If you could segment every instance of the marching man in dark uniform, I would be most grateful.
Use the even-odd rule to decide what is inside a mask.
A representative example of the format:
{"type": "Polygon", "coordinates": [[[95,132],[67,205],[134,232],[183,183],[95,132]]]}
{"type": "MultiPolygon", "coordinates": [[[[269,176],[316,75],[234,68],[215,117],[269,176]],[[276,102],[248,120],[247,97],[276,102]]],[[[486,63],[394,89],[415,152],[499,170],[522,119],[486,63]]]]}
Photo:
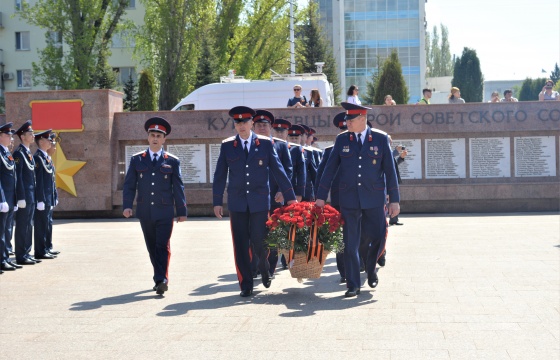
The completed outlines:
{"type": "MultiPolygon", "coordinates": [[[[265,110],[257,110],[256,114],[253,118],[255,132],[256,134],[268,137],[271,141],[286,174],[289,180],[293,178],[293,169],[291,155],[286,141],[278,138],[273,138],[271,135],[272,127],[276,121],[272,113],[265,110]]],[[[284,204],[282,193],[279,190],[278,184],[270,173],[269,177],[270,189],[270,197],[271,201],[270,208],[270,213],[284,204]]],[[[269,272],[271,278],[274,274],[278,259],[278,253],[277,249],[271,249],[268,257],[269,265],[269,272]]]]}
{"type": "Polygon", "coordinates": [[[53,162],[47,152],[52,146],[52,142],[51,135],[52,131],[51,129],[35,134],[35,142],[38,148],[34,156],[35,166],[36,190],[35,195],[36,199],[36,209],[34,213],[34,259],[53,259],[57,257],[55,254],[50,253],[47,247],[49,232],[52,231],[52,225],[49,220],[49,216],[51,212],[51,208],[57,205],[58,201],[58,196],[55,183],[55,170],[53,162]]]}
{"type": "Polygon", "coordinates": [[[16,205],[16,193],[15,195],[16,181],[15,162],[9,150],[14,130],[11,129],[13,123],[10,122],[0,126],[0,216],[0,225],[1,229],[0,238],[0,271],[12,271],[21,266],[16,266],[11,263],[7,249],[6,226],[12,226],[11,221],[9,225],[7,222],[13,212],[16,205]]]}
{"type": "Polygon", "coordinates": [[[272,285],[269,272],[268,253],[264,248],[264,239],[266,232],[266,224],[270,203],[269,170],[274,177],[282,193],[284,199],[289,204],[296,202],[295,194],[269,137],[257,135],[252,131],[254,110],[243,106],[231,108],[229,115],[233,118],[237,135],[223,140],[216,166],[213,183],[213,202],[215,216],[221,219],[223,215],[223,194],[228,180],[228,203],[236,269],[241,291],[240,296],[245,297],[251,296],[253,292],[253,280],[251,268],[251,260],[252,256],[251,243],[259,262],[263,285],[268,288],[272,285]]]}
{"type": "Polygon", "coordinates": [[[172,233],[174,212],[176,212],[177,222],[187,221],[187,213],[186,200],[180,168],[180,162],[177,157],[163,150],[163,145],[171,130],[171,126],[164,118],[154,117],[146,121],[144,127],[148,134],[149,148],[132,156],[123,187],[123,214],[127,219],[133,215],[132,207],[135,196],[137,205],[136,211],[144,236],[146,245],[153,268],[154,291],[161,296],[168,290],[168,271],[170,255],[170,238],[172,233]]]}
{"type": "MultiPolygon", "coordinates": [[[[331,204],[336,210],[340,211],[339,188],[339,180],[340,176],[338,171],[332,181],[332,184],[330,190],[331,204]]],[[[335,145],[332,145],[325,148],[323,152],[323,156],[318,169],[316,181],[319,184],[325,169],[326,164],[335,145]]],[[[346,278],[344,266],[344,257],[343,253],[336,253],[336,262],[340,277],[340,283],[346,283],[346,278]]],[[[346,131],[347,127],[345,119],[347,113],[343,112],[336,115],[333,119],[333,125],[342,131],[346,131]]]]}
{"type": "Polygon", "coordinates": [[[314,163],[314,159],[312,154],[312,150],[307,148],[303,139],[303,137],[305,134],[305,128],[301,125],[292,125],[288,130],[288,135],[291,142],[301,146],[302,155],[303,155],[304,166],[306,170],[305,182],[305,186],[302,199],[305,201],[310,201],[315,199],[315,195],[313,187],[313,181],[315,181],[316,173],[316,167],[314,163]]]}
{"type": "MultiPolygon", "coordinates": [[[[292,162],[293,172],[291,180],[292,184],[297,200],[301,201],[305,192],[306,178],[307,173],[305,166],[305,159],[303,155],[303,149],[299,143],[288,142],[288,149],[289,149],[292,162]]],[[[284,119],[277,118],[276,117],[272,126],[277,137],[285,141],[288,141],[288,129],[292,126],[290,122],[284,119]]]]}
{"type": "Polygon", "coordinates": [[[367,107],[343,102],[342,105],[346,111],[347,132],[340,133],[337,137],[319,184],[316,205],[323,207],[335,175],[339,172],[339,195],[341,212],[344,219],[343,237],[345,246],[344,258],[347,286],[346,297],[353,297],[360,293],[361,282],[360,277],[360,261],[359,252],[361,233],[363,232],[369,247],[366,262],[368,285],[373,288],[377,286],[378,280],[375,270],[377,260],[384,250],[387,225],[385,214],[385,192],[389,197],[388,211],[391,217],[398,215],[400,210],[399,201],[399,191],[394,163],[387,134],[379,130],[368,127],[366,123],[367,107]]]}
{"type": "Polygon", "coordinates": [[[28,119],[16,132],[20,140],[20,144],[13,155],[16,165],[17,180],[16,187],[18,211],[16,212],[15,237],[15,252],[17,265],[33,265],[37,262],[30,255],[32,244],[33,218],[36,204],[35,201],[35,162],[30,150],[30,146],[34,141],[34,136],[32,126],[32,122],[28,119]]]}

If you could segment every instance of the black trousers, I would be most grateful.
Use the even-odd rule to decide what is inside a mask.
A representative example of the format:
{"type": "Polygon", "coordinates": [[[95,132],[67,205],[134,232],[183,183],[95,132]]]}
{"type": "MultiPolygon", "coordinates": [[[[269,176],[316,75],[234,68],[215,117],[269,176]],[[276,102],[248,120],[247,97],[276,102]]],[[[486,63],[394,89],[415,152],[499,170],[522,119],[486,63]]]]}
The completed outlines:
{"type": "Polygon", "coordinates": [[[24,208],[19,208],[15,215],[15,253],[17,261],[21,261],[30,256],[32,243],[33,218],[36,204],[30,203],[24,208]]]}
{"type": "Polygon", "coordinates": [[[264,240],[266,233],[266,223],[268,216],[268,211],[264,211],[251,213],[248,210],[244,212],[238,212],[230,211],[230,222],[234,252],[234,256],[237,275],[241,290],[253,290],[253,280],[251,266],[252,256],[258,257],[258,267],[262,275],[267,274],[269,270],[268,255],[268,250],[264,248],[264,240]]]}
{"type": "Polygon", "coordinates": [[[50,207],[46,206],[45,210],[35,210],[34,215],[34,257],[40,257],[46,254],[47,248],[46,249],[47,236],[49,229],[49,219],[50,207]]]}
{"type": "Polygon", "coordinates": [[[171,254],[170,249],[170,239],[173,227],[173,218],[158,220],[154,221],[150,220],[140,220],[141,227],[143,232],[146,245],[153,268],[153,279],[155,283],[163,281],[168,282],[168,274],[169,262],[171,254]]]}

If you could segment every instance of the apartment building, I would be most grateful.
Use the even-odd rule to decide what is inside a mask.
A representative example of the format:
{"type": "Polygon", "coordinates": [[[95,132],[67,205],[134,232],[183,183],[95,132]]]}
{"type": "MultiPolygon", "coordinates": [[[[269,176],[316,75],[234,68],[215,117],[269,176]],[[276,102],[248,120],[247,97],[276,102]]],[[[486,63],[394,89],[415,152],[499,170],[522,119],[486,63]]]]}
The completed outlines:
{"type": "MultiPolygon", "coordinates": [[[[62,42],[61,35],[29,24],[16,14],[20,11],[24,11],[22,7],[22,0],[0,0],[0,96],[9,91],[48,90],[45,85],[33,83],[32,74],[32,63],[39,61],[38,51],[46,46],[46,32],[55,43],[64,48],[65,44],[62,42]]],[[[136,75],[139,70],[137,62],[132,57],[134,46],[134,40],[126,42],[121,34],[114,34],[109,63],[118,74],[117,80],[121,85],[128,80],[130,74],[136,81],[136,75]]],[[[143,6],[139,0],[129,0],[129,5],[126,10],[124,17],[139,25],[143,24],[145,11],[143,6]]],[[[34,0],[28,0],[28,3],[34,4],[34,0]]]]}

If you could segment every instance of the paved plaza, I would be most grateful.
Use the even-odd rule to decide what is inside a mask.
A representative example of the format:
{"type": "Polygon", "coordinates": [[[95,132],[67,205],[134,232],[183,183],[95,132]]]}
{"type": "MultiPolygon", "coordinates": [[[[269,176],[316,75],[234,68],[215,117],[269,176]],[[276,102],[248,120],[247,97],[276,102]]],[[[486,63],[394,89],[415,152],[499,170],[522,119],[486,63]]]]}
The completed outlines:
{"type": "Polygon", "coordinates": [[[321,278],[300,283],[281,269],[268,290],[257,279],[253,298],[241,299],[234,269],[233,252],[228,219],[193,218],[175,225],[171,243],[170,285],[165,297],[158,297],[152,290],[151,267],[137,220],[56,220],[54,228],[54,247],[62,252],[59,258],[0,275],[0,359],[377,359],[541,359],[560,359],[560,215],[551,213],[538,214],[401,215],[403,225],[389,228],[387,263],[379,272],[380,284],[375,290],[365,287],[357,298],[344,298],[345,285],[339,285],[334,256],[328,258],[321,278]]]}

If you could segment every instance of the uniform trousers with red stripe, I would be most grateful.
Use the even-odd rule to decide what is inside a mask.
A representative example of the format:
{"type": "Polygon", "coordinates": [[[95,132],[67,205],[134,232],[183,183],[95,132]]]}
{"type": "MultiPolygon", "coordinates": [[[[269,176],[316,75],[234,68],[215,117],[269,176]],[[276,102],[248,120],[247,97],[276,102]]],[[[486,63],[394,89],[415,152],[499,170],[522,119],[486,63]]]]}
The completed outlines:
{"type": "Polygon", "coordinates": [[[168,282],[168,274],[169,260],[171,255],[170,248],[170,239],[173,227],[173,218],[172,218],[152,221],[140,219],[140,222],[149,256],[153,267],[154,273],[153,279],[155,283],[163,281],[168,282]]]}
{"type": "Polygon", "coordinates": [[[253,280],[251,266],[252,255],[258,257],[258,268],[262,274],[268,274],[269,269],[268,256],[268,251],[264,246],[264,240],[266,233],[266,222],[268,218],[268,211],[252,212],[247,211],[243,212],[230,211],[230,222],[234,251],[234,256],[238,279],[241,290],[253,290],[253,280]]]}
{"type": "Polygon", "coordinates": [[[384,206],[367,209],[358,209],[341,207],[341,212],[345,223],[343,227],[343,238],[345,246],[344,253],[344,266],[347,283],[347,287],[353,289],[359,289],[361,286],[360,273],[360,244],[368,244],[367,256],[365,260],[368,273],[375,270],[377,260],[381,254],[385,247],[387,222],[386,220],[384,206]]]}

